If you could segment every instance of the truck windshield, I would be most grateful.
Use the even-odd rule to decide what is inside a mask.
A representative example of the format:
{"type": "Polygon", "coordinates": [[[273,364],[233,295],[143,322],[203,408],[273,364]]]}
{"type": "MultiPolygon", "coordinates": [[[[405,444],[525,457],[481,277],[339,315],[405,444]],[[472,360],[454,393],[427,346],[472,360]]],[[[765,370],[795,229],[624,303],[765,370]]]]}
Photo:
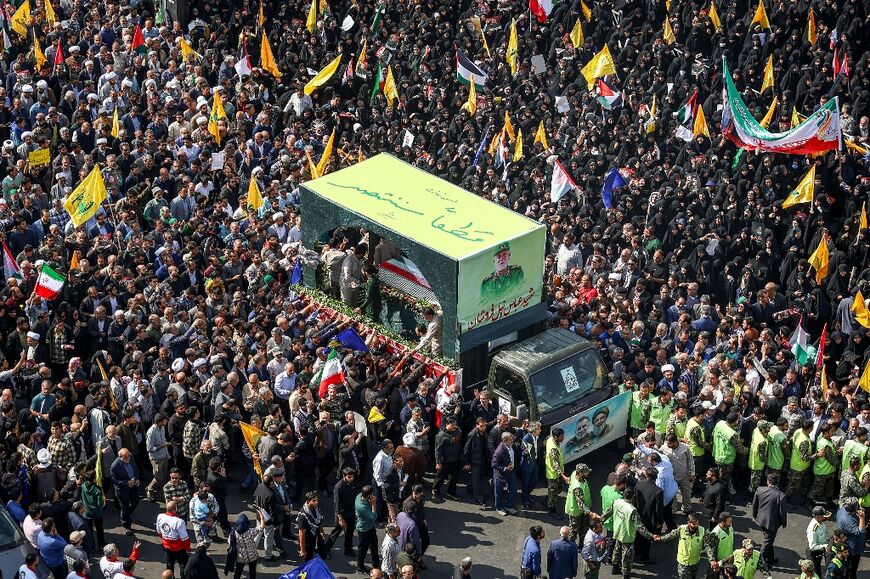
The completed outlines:
{"type": "Polygon", "coordinates": [[[532,388],[540,411],[545,412],[576,402],[584,395],[604,385],[605,369],[594,349],[590,348],[574,355],[531,375],[532,388]]]}
{"type": "Polygon", "coordinates": [[[12,519],[4,507],[0,512],[0,550],[6,550],[18,546],[24,542],[24,536],[17,524],[12,519]]]}

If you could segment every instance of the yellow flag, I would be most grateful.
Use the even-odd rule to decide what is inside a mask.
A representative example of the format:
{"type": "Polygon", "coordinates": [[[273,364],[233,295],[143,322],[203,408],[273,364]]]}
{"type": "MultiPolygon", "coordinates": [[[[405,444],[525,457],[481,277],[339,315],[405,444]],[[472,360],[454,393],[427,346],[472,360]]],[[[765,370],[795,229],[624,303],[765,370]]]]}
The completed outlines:
{"type": "Polygon", "coordinates": [[[306,156],[308,163],[309,167],[309,171],[312,179],[316,179],[320,177],[317,171],[317,168],[312,159],[309,152],[306,150],[306,156]]]}
{"type": "Polygon", "coordinates": [[[366,64],[367,40],[367,38],[364,38],[359,57],[357,60],[357,68],[366,64]]]}
{"type": "Polygon", "coordinates": [[[78,227],[95,215],[101,204],[107,197],[107,191],[101,173],[99,165],[95,165],[91,171],[67,198],[64,203],[64,208],[70,216],[74,226],[78,227]]]}
{"type": "Polygon", "coordinates": [[[762,94],[769,88],[774,88],[773,60],[772,56],[771,54],[768,58],[764,68],[763,77],[763,82],[760,91],[762,94]]]}
{"type": "Polygon", "coordinates": [[[798,204],[807,203],[812,203],[814,194],[815,172],[815,164],[813,164],[808,171],[795,188],[784,201],[782,206],[784,209],[798,204]]]}
{"type": "MultiPolygon", "coordinates": [[[[258,454],[257,445],[259,439],[267,435],[265,432],[247,423],[239,421],[239,426],[245,442],[248,447],[251,454],[258,454]]],[[[262,468],[259,461],[254,461],[253,466],[259,477],[262,477],[263,473],[262,468]]]]}
{"type": "Polygon", "coordinates": [[[664,23],[663,39],[667,45],[674,44],[676,41],[676,39],[672,28],[668,18],[665,18],[664,23]]]}
{"type": "Polygon", "coordinates": [[[260,56],[261,60],[260,67],[269,72],[275,77],[280,79],[282,75],[278,68],[269,44],[265,31],[262,34],[261,51],[260,56]]]}
{"type": "Polygon", "coordinates": [[[522,129],[520,128],[517,133],[517,136],[515,142],[515,148],[513,158],[514,162],[518,161],[522,158],[523,154],[523,150],[522,129]]]}
{"type": "Polygon", "coordinates": [[[364,157],[362,149],[361,144],[358,149],[357,162],[361,162],[365,160],[365,155],[364,157]]]}
{"type": "Polygon", "coordinates": [[[592,20],[591,19],[592,13],[590,8],[588,7],[586,3],[581,0],[581,8],[583,15],[587,22],[592,20]]]}
{"type": "Polygon", "coordinates": [[[866,392],[870,393],[870,362],[868,362],[864,369],[859,383],[860,387],[866,391],[866,392]]]}
{"type": "Polygon", "coordinates": [[[800,124],[800,117],[796,110],[796,106],[793,106],[793,108],[790,121],[791,125],[792,128],[800,124]]]}
{"type": "Polygon", "coordinates": [[[826,365],[822,363],[821,370],[820,382],[823,399],[826,398],[828,388],[828,384],[826,372],[826,365]]]}
{"type": "Polygon", "coordinates": [[[307,18],[306,23],[306,27],[309,32],[313,34],[316,24],[318,16],[317,1],[319,0],[312,0],[309,12],[307,18]]]}
{"type": "Polygon", "coordinates": [[[37,70],[41,69],[47,60],[41,48],[38,40],[35,34],[33,40],[33,44],[34,56],[37,70]]]}
{"type": "Polygon", "coordinates": [[[120,132],[120,126],[118,112],[118,108],[119,107],[115,106],[112,123],[111,134],[114,138],[119,138],[120,132]]]}
{"type": "Polygon", "coordinates": [[[864,229],[868,228],[868,220],[866,208],[866,201],[863,201],[861,213],[859,219],[859,229],[864,229]]]}
{"type": "Polygon", "coordinates": [[[328,4],[327,0],[320,0],[319,3],[319,11],[321,14],[326,12],[327,8],[328,8],[328,4]]]}
{"type": "Polygon", "coordinates": [[[516,136],[515,130],[511,122],[509,114],[506,110],[504,116],[504,128],[511,140],[515,140],[516,136]]]}
{"type": "Polygon", "coordinates": [[[182,57],[182,62],[187,62],[189,56],[193,56],[198,59],[202,59],[202,56],[192,48],[186,39],[182,35],[180,38],[180,46],[182,57]]]}
{"type": "Polygon", "coordinates": [[[369,414],[367,419],[369,423],[375,424],[384,420],[385,420],[385,417],[375,405],[370,410],[369,414]]]}
{"type": "Polygon", "coordinates": [[[395,101],[399,97],[397,90],[392,70],[390,65],[388,65],[386,77],[383,90],[388,102],[388,107],[392,108],[395,101]]]}
{"type": "Polygon", "coordinates": [[[812,46],[816,43],[817,38],[816,23],[815,18],[814,11],[811,7],[808,18],[807,31],[807,40],[812,46]]]}
{"type": "Polygon", "coordinates": [[[588,89],[591,90],[594,86],[596,79],[610,74],[616,74],[615,65],[609,50],[609,48],[606,44],[581,70],[581,72],[587,81],[588,89]]]}
{"type": "Polygon", "coordinates": [[[50,0],[44,0],[45,12],[47,22],[52,26],[56,21],[56,15],[51,4],[50,0]]]}
{"type": "Polygon", "coordinates": [[[264,9],[263,0],[260,0],[259,6],[258,17],[258,26],[262,27],[265,21],[264,9]]]}
{"type": "Polygon", "coordinates": [[[477,98],[476,93],[476,87],[474,81],[474,77],[475,76],[471,75],[468,99],[464,105],[463,103],[462,109],[467,111],[470,117],[476,115],[476,109],[477,107],[476,102],[477,98]]]}
{"type": "Polygon", "coordinates": [[[855,316],[857,322],[862,326],[866,328],[870,328],[870,310],[867,309],[866,303],[861,291],[858,290],[851,307],[851,310],[855,316]]]}
{"type": "Polygon", "coordinates": [[[645,124],[646,133],[649,134],[656,130],[656,125],[657,103],[656,96],[654,93],[653,100],[651,106],[649,110],[650,117],[645,124]]]}
{"type": "Polygon", "coordinates": [[[488,149],[488,155],[494,155],[499,144],[499,140],[501,136],[501,132],[494,135],[492,140],[488,149]]]}
{"type": "Polygon", "coordinates": [[[226,114],[223,107],[222,101],[217,91],[214,95],[213,105],[210,113],[208,127],[208,132],[213,135],[217,144],[220,145],[221,138],[218,123],[221,119],[226,119],[226,114]]]}
{"type": "Polygon", "coordinates": [[[750,24],[750,29],[753,24],[757,23],[760,25],[761,29],[765,29],[769,30],[771,28],[763,2],[763,0],[759,0],[758,5],[752,20],[750,24]]]}
{"type": "Polygon", "coordinates": [[[716,30],[717,29],[721,28],[721,21],[716,8],[714,0],[711,0],[710,7],[708,15],[716,30]]]}
{"type": "Polygon", "coordinates": [[[481,25],[480,18],[476,16],[469,18],[469,20],[473,27],[480,37],[487,57],[491,57],[491,56],[487,41],[481,25]]]}
{"type": "Polygon", "coordinates": [[[863,156],[866,156],[868,153],[868,149],[859,145],[853,141],[848,139],[844,139],[844,142],[847,148],[853,150],[863,156]]]}
{"type": "Polygon", "coordinates": [[[774,96],[773,100],[766,114],[759,123],[763,128],[767,129],[769,126],[775,114],[778,102],[777,96],[774,96]]]}
{"type": "Polygon", "coordinates": [[[325,67],[305,85],[304,89],[305,95],[311,95],[315,90],[328,82],[338,69],[341,62],[341,52],[338,56],[325,67]]]}
{"type": "Polygon", "coordinates": [[[543,120],[541,120],[535,135],[534,143],[538,143],[540,142],[545,150],[549,148],[543,120]]]}
{"type": "Polygon", "coordinates": [[[506,61],[509,65],[511,69],[511,75],[516,76],[518,65],[518,38],[516,24],[516,19],[512,20],[507,49],[506,54],[506,61]]]}
{"type": "Polygon", "coordinates": [[[811,256],[809,258],[809,263],[816,271],[816,280],[817,284],[820,284],[828,274],[829,266],[829,251],[827,245],[827,234],[823,232],[818,246],[811,256]]]}
{"type": "Polygon", "coordinates": [[[10,27],[23,38],[27,38],[28,34],[27,28],[30,24],[32,19],[31,16],[29,0],[25,0],[12,16],[10,20],[10,27]]]}
{"type": "Polygon", "coordinates": [[[700,135],[703,135],[709,138],[710,136],[709,130],[706,122],[705,117],[702,106],[698,106],[693,128],[693,137],[696,137],[700,135]]]}
{"type": "Polygon", "coordinates": [[[333,150],[335,133],[335,129],[334,128],[328,140],[321,158],[316,167],[318,177],[324,175],[333,150]]]}
{"type": "Polygon", "coordinates": [[[70,263],[69,270],[73,270],[77,269],[79,265],[79,261],[81,257],[81,250],[74,250],[70,263]]]}
{"type": "Polygon", "coordinates": [[[570,39],[574,47],[578,49],[583,46],[584,40],[584,35],[583,30],[581,24],[581,20],[582,19],[578,18],[570,34],[570,39]]]}
{"type": "Polygon", "coordinates": [[[247,202],[249,209],[256,211],[262,208],[265,204],[257,182],[256,176],[252,174],[249,180],[249,186],[247,196],[247,202]]]}

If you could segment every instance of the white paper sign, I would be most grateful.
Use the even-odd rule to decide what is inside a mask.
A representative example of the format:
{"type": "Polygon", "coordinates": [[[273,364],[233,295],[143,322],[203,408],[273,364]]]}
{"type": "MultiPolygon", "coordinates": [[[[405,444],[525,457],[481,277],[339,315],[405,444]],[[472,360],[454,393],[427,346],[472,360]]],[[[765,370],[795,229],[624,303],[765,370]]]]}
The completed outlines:
{"type": "Polygon", "coordinates": [[[403,147],[413,147],[415,137],[410,131],[406,129],[403,139],[403,147]]]}
{"type": "Polygon", "coordinates": [[[225,153],[226,152],[222,151],[212,153],[211,158],[211,170],[214,171],[223,169],[225,162],[225,153]]]}
{"type": "Polygon", "coordinates": [[[511,402],[507,399],[500,396],[498,400],[499,408],[499,413],[504,414],[511,415],[511,402]]]}
{"type": "Polygon", "coordinates": [[[543,74],[546,70],[546,63],[543,55],[534,55],[531,60],[533,68],[533,72],[538,75],[543,74]]]}
{"type": "Polygon", "coordinates": [[[572,392],[580,387],[579,380],[578,380],[573,366],[568,366],[560,370],[561,372],[562,378],[565,385],[566,392],[572,392]]]}
{"type": "Polygon", "coordinates": [[[346,32],[350,30],[354,26],[355,22],[351,16],[347,15],[342,23],[341,28],[342,30],[346,32]]]}
{"type": "Polygon", "coordinates": [[[566,96],[557,96],[555,100],[556,107],[559,113],[564,113],[570,110],[570,105],[566,96]]]}

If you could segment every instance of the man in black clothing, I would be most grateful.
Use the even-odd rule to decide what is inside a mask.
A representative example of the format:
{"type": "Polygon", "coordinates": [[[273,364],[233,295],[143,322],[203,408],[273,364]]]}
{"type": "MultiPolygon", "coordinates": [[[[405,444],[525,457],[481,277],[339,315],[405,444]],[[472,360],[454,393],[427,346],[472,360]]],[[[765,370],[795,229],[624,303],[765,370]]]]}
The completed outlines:
{"type": "Polygon", "coordinates": [[[717,524],[719,516],[724,510],[726,495],[727,490],[720,479],[718,468],[709,468],[706,474],[707,485],[702,500],[704,517],[709,520],[708,528],[712,528],[717,524]]]}
{"type": "Polygon", "coordinates": [[[447,480],[447,497],[453,500],[457,500],[456,493],[456,482],[461,466],[461,456],[462,452],[461,433],[458,428],[456,418],[451,416],[446,419],[444,429],[440,431],[436,437],[435,446],[435,457],[437,477],[433,490],[433,498],[437,500],[441,498],[440,494],[444,481],[447,480]]]}
{"type": "Polygon", "coordinates": [[[486,433],[488,424],[485,418],[479,416],[476,421],[476,425],[467,438],[462,453],[462,459],[465,471],[470,472],[470,491],[479,505],[484,506],[484,492],[487,474],[491,455],[488,448],[486,433]]]}
{"type": "Polygon", "coordinates": [[[334,510],[336,514],[336,526],[343,530],[344,534],[344,554],[350,556],[354,556],[353,543],[354,530],[356,521],[355,508],[356,491],[355,486],[355,471],[349,467],[342,470],[342,477],[336,484],[334,488],[334,510]]]}
{"type": "MultiPolygon", "coordinates": [[[[640,518],[645,527],[653,534],[661,534],[662,528],[665,521],[664,512],[663,491],[655,483],[658,474],[654,467],[647,467],[643,473],[635,488],[635,498],[637,510],[640,518]]],[[[649,561],[650,547],[650,541],[638,534],[635,543],[636,552],[640,561],[645,562],[649,561]]]]}

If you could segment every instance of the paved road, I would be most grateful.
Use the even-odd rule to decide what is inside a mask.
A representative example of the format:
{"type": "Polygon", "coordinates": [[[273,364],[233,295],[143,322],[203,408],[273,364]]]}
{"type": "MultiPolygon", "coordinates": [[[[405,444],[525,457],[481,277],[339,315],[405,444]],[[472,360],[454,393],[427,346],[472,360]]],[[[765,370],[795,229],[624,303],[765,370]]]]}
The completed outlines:
{"type": "MultiPolygon", "coordinates": [[[[513,579],[518,577],[520,555],[529,526],[542,523],[547,535],[541,546],[545,549],[551,538],[557,536],[560,523],[553,521],[541,507],[502,519],[494,510],[481,511],[469,500],[464,488],[460,487],[460,502],[447,501],[439,504],[426,503],[432,541],[427,555],[428,569],[423,576],[427,579],[451,579],[455,563],[466,555],[474,559],[474,577],[481,579],[513,579]]],[[[160,506],[143,500],[135,514],[138,523],[134,528],[143,544],[143,551],[136,569],[136,576],[149,579],[159,577],[163,569],[163,554],[152,525],[160,506]]],[[[774,579],[792,579],[796,576],[797,560],[803,556],[808,513],[790,513],[789,526],[778,535],[777,555],[781,561],[773,575],[774,579]]],[[[591,483],[596,511],[600,511],[597,492],[621,454],[611,445],[583,458],[593,469],[591,483]]],[[[639,577],[649,577],[675,575],[676,542],[653,546],[654,564],[636,568],[634,574],[639,577]]],[[[761,533],[747,516],[747,510],[744,504],[731,504],[727,507],[735,514],[736,545],[745,536],[761,541],[761,533]]],[[[114,512],[107,513],[107,535],[118,544],[124,556],[129,553],[133,539],[124,535],[114,512]]],[[[342,554],[339,540],[329,564],[336,577],[355,576],[355,564],[342,554]]],[[[275,578],[293,569],[296,562],[267,563],[261,559],[257,577],[275,578]]],[[[252,516],[248,494],[237,492],[228,499],[231,515],[245,511],[252,516]]],[[[221,570],[226,550],[226,544],[214,544],[210,551],[221,570]]],[[[862,561],[859,577],[870,578],[870,551],[862,561]]],[[[331,500],[322,500],[321,504],[326,514],[326,521],[333,522],[331,500]]],[[[538,488],[534,495],[540,499],[545,498],[545,488],[538,488]]],[[[611,576],[607,567],[600,573],[603,578],[611,576]]],[[[685,517],[677,516],[677,523],[684,522],[685,517]]],[[[702,572],[707,568],[702,562],[702,572]]]]}

